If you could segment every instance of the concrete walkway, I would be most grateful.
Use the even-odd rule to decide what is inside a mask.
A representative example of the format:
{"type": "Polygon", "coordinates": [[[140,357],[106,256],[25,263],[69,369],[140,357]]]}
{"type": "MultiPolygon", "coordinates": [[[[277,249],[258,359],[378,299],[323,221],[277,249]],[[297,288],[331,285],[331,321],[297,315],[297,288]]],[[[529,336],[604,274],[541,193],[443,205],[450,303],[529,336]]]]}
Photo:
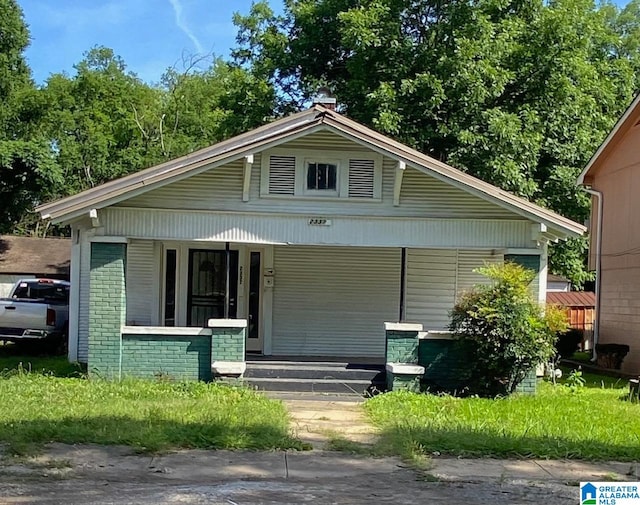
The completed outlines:
{"type": "Polygon", "coordinates": [[[353,442],[369,444],[375,441],[376,430],[366,419],[361,402],[349,401],[339,398],[333,399],[328,396],[323,399],[309,399],[291,398],[283,400],[291,416],[294,435],[304,441],[311,444],[314,449],[326,449],[330,441],[339,438],[353,442]]]}

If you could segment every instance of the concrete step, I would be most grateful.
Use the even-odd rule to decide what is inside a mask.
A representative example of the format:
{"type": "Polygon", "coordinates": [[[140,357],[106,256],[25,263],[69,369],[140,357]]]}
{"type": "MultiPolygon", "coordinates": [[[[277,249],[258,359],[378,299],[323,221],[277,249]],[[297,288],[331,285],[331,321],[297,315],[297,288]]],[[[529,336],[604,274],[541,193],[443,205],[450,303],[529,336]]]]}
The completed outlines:
{"type": "Polygon", "coordinates": [[[342,379],[296,378],[247,378],[242,379],[244,383],[259,390],[273,392],[287,392],[300,393],[304,392],[313,393],[335,393],[360,396],[367,395],[380,390],[384,385],[383,383],[378,381],[350,379],[342,379]]]}
{"type": "Polygon", "coordinates": [[[259,362],[247,362],[247,367],[244,377],[249,378],[262,378],[277,379],[281,378],[318,379],[377,381],[384,382],[384,367],[373,365],[367,365],[323,363],[259,362]]]}

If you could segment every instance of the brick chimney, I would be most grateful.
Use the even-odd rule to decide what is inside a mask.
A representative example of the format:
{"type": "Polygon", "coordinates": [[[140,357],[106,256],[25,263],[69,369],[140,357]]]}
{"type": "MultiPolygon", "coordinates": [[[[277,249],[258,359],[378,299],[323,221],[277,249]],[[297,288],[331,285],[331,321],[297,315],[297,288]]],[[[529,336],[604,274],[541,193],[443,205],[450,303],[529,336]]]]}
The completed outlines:
{"type": "Polygon", "coordinates": [[[313,99],[313,105],[320,105],[330,110],[336,110],[336,98],[332,94],[330,89],[326,87],[320,87],[313,99]]]}

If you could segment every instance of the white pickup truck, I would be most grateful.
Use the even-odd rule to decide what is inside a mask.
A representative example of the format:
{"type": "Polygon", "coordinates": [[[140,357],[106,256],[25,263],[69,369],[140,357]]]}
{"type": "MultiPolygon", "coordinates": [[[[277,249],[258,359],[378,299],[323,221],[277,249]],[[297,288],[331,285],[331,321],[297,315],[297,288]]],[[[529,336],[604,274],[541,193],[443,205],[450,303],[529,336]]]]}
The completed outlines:
{"type": "Polygon", "coordinates": [[[46,279],[24,279],[16,282],[8,298],[0,298],[0,341],[19,342],[30,342],[43,341],[47,347],[53,348],[65,343],[68,328],[69,282],[60,280],[46,279]]]}

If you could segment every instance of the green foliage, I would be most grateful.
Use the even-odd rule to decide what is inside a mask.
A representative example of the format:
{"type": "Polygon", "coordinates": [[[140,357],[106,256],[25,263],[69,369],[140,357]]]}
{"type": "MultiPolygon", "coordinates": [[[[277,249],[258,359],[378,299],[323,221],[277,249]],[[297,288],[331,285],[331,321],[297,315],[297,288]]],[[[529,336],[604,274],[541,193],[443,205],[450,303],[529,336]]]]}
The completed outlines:
{"type": "Polygon", "coordinates": [[[628,396],[627,381],[619,381],[617,385],[609,385],[609,377],[600,376],[598,381],[592,376],[579,394],[574,394],[570,387],[555,387],[548,383],[540,383],[537,395],[514,395],[502,399],[465,398],[396,392],[378,396],[365,402],[365,409],[373,422],[379,429],[378,452],[403,455],[417,452],[427,456],[434,452],[465,457],[506,457],[555,459],[614,460],[634,461],[640,458],[640,418],[637,414],[639,405],[620,399],[628,396]]]}
{"type": "Polygon", "coordinates": [[[451,314],[450,328],[456,338],[461,340],[474,350],[474,359],[470,365],[470,375],[468,390],[472,393],[488,396],[511,394],[531,369],[551,358],[555,354],[554,344],[557,332],[566,328],[566,317],[553,310],[543,311],[542,307],[533,299],[528,287],[534,276],[534,272],[512,263],[488,265],[478,270],[493,282],[489,285],[478,285],[471,291],[464,294],[456,304],[451,314]]]}
{"type": "Polygon", "coordinates": [[[580,390],[585,386],[586,382],[585,378],[582,376],[582,372],[578,370],[572,370],[564,382],[564,385],[570,389],[574,393],[580,390]]]}
{"type": "Polygon", "coordinates": [[[29,42],[29,33],[20,8],[14,0],[0,0],[0,138],[10,138],[11,134],[7,133],[7,129],[11,132],[15,129],[14,121],[19,118],[20,96],[24,91],[32,86],[30,72],[25,60],[23,53],[29,42]]]}
{"type": "MultiPolygon", "coordinates": [[[[280,89],[281,109],[299,106],[323,84],[333,89],[346,114],[419,150],[482,179],[581,222],[587,218],[590,198],[575,185],[576,178],[640,86],[640,0],[635,0],[621,11],[609,4],[596,7],[592,0],[494,0],[437,2],[433,0],[287,0],[283,16],[275,16],[264,1],[253,6],[249,15],[234,18],[239,28],[237,59],[270,79],[280,89]]],[[[572,241],[552,256],[552,268],[580,286],[590,278],[583,261],[584,241],[572,241]]]]}
{"type": "Polygon", "coordinates": [[[12,140],[0,140],[0,171],[2,175],[0,179],[0,217],[0,233],[8,233],[19,223],[25,213],[29,211],[45,195],[55,194],[55,190],[62,184],[61,175],[55,163],[45,142],[12,140]]]}

